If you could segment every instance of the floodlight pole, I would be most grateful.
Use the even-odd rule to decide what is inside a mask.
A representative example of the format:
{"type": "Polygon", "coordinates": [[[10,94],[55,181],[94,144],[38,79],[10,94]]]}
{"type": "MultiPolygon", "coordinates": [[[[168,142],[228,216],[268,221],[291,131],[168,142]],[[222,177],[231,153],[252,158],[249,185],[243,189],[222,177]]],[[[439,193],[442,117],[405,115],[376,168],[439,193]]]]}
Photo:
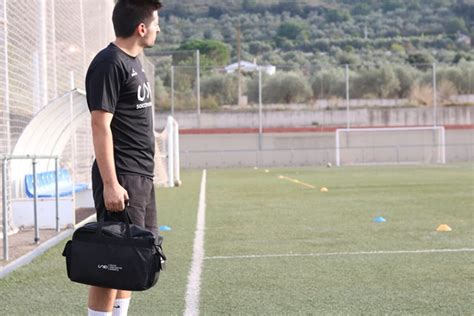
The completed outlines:
{"type": "Polygon", "coordinates": [[[201,113],[200,94],[200,51],[198,50],[196,50],[196,81],[197,99],[197,114],[200,115],[201,113]]]}
{"type": "Polygon", "coordinates": [[[75,87],[75,81],[74,72],[70,70],[70,88],[71,90],[69,94],[70,120],[70,127],[72,143],[71,157],[72,179],[72,186],[73,209],[75,213],[76,207],[76,195],[75,191],[76,179],[76,164],[75,166],[76,158],[77,142],[75,130],[74,125],[74,100],[73,95],[75,87]]]}
{"type": "Polygon", "coordinates": [[[55,201],[56,221],[56,232],[60,232],[60,225],[59,220],[60,222],[59,211],[59,175],[58,177],[59,169],[59,158],[57,157],[55,157],[55,201]]]}
{"type": "Polygon", "coordinates": [[[4,74],[4,113],[3,115],[5,119],[6,143],[6,153],[10,155],[11,147],[11,140],[10,133],[11,135],[10,124],[10,114],[9,81],[9,64],[8,59],[9,55],[8,48],[8,32],[7,9],[7,0],[3,0],[3,4],[4,8],[2,18],[0,22],[3,24],[4,32],[3,36],[4,44],[3,50],[4,74]]]}
{"type": "MultiPolygon", "coordinates": [[[[47,7],[46,0],[41,0],[39,9],[40,13],[39,25],[40,35],[40,50],[38,58],[39,65],[39,77],[42,79],[39,85],[41,93],[40,98],[40,107],[46,106],[48,99],[48,76],[47,53],[47,11],[47,7]]],[[[3,8],[6,12],[7,7],[3,8]]],[[[5,45],[8,43],[6,41],[5,45]]]]}
{"type": "Polygon", "coordinates": [[[171,65],[171,116],[175,117],[174,116],[174,65],[171,65]]]}
{"type": "Polygon", "coordinates": [[[7,158],[5,157],[2,161],[2,191],[3,221],[3,254],[4,260],[9,260],[8,241],[8,221],[7,198],[7,158]]]}
{"type": "Polygon", "coordinates": [[[33,199],[34,205],[34,216],[35,236],[34,241],[37,245],[39,243],[40,239],[39,233],[38,216],[37,211],[38,213],[38,202],[37,181],[37,172],[36,167],[37,163],[36,158],[33,158],[32,161],[33,181],[33,189],[34,201],[33,199]]]}
{"type": "MultiPolygon", "coordinates": [[[[53,97],[57,99],[58,93],[57,73],[57,69],[56,44],[56,31],[55,2],[57,0],[52,0],[51,3],[51,29],[50,33],[52,37],[52,61],[53,83],[54,88],[53,93],[53,97]]],[[[85,52],[85,47],[83,49],[85,52]]]]}
{"type": "Polygon", "coordinates": [[[434,63],[432,64],[433,74],[433,126],[437,126],[437,120],[438,122],[437,115],[437,86],[436,67],[436,63],[434,63]]]}
{"type": "Polygon", "coordinates": [[[258,67],[258,83],[259,103],[259,150],[262,150],[263,136],[263,131],[262,112],[262,72],[260,67],[258,67]]]}
{"type": "Polygon", "coordinates": [[[85,31],[84,11],[83,6],[83,1],[79,1],[80,20],[81,24],[81,36],[82,54],[83,72],[86,72],[87,70],[86,57],[86,50],[85,31]]]}
{"type": "Polygon", "coordinates": [[[347,63],[345,66],[345,72],[346,90],[346,128],[350,128],[350,123],[349,98],[349,66],[347,63]]]}

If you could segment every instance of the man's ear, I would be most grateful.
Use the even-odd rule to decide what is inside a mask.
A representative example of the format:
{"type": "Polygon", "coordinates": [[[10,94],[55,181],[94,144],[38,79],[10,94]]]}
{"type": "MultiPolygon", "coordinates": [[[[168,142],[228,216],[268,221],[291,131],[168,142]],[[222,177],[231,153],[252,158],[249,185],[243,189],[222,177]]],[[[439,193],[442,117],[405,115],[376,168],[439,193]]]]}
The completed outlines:
{"type": "Polygon", "coordinates": [[[144,23],[140,23],[137,27],[136,29],[137,33],[140,37],[144,37],[146,34],[146,27],[144,23]]]}

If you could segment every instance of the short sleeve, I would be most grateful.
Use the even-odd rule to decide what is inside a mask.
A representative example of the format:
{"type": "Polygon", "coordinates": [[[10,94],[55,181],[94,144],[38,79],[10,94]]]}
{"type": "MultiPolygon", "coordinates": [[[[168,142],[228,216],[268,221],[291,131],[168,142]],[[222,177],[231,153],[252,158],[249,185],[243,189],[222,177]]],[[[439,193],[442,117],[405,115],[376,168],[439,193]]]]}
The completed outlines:
{"type": "Polygon", "coordinates": [[[103,110],[114,114],[120,93],[120,90],[124,75],[120,67],[114,63],[106,62],[96,64],[91,70],[90,68],[86,78],[86,94],[88,106],[90,111],[99,110],[103,110]]]}

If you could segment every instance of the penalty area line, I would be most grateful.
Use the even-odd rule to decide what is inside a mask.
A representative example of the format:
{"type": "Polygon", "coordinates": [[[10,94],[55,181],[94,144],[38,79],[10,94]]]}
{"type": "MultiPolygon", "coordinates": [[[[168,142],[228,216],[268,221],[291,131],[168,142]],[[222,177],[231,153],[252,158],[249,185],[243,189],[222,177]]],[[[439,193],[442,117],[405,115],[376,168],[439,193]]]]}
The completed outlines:
{"type": "Polygon", "coordinates": [[[434,249],[412,250],[405,250],[383,251],[369,251],[347,252],[316,253],[307,253],[295,254],[291,253],[287,254],[274,254],[252,255],[230,256],[216,256],[204,257],[204,260],[214,260],[237,259],[248,259],[271,258],[294,257],[317,257],[340,256],[347,256],[370,255],[379,255],[402,254],[416,254],[439,253],[449,253],[470,252],[474,252],[474,248],[459,248],[457,249],[434,249]]]}

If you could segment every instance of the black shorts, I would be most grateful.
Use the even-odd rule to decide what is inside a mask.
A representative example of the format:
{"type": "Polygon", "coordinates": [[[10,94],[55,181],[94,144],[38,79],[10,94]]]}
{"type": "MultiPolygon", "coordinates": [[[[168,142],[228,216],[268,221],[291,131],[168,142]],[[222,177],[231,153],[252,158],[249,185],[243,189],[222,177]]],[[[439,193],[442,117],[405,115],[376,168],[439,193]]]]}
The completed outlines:
{"type": "MultiPolygon", "coordinates": [[[[117,177],[120,184],[127,191],[129,198],[129,205],[127,208],[132,223],[148,229],[158,237],[157,214],[154,185],[152,179],[146,176],[126,174],[118,174],[117,177]]],[[[94,162],[92,169],[92,182],[94,202],[98,219],[105,211],[105,221],[123,221],[122,212],[107,212],[105,206],[103,195],[103,182],[96,162],[94,162]]]]}

